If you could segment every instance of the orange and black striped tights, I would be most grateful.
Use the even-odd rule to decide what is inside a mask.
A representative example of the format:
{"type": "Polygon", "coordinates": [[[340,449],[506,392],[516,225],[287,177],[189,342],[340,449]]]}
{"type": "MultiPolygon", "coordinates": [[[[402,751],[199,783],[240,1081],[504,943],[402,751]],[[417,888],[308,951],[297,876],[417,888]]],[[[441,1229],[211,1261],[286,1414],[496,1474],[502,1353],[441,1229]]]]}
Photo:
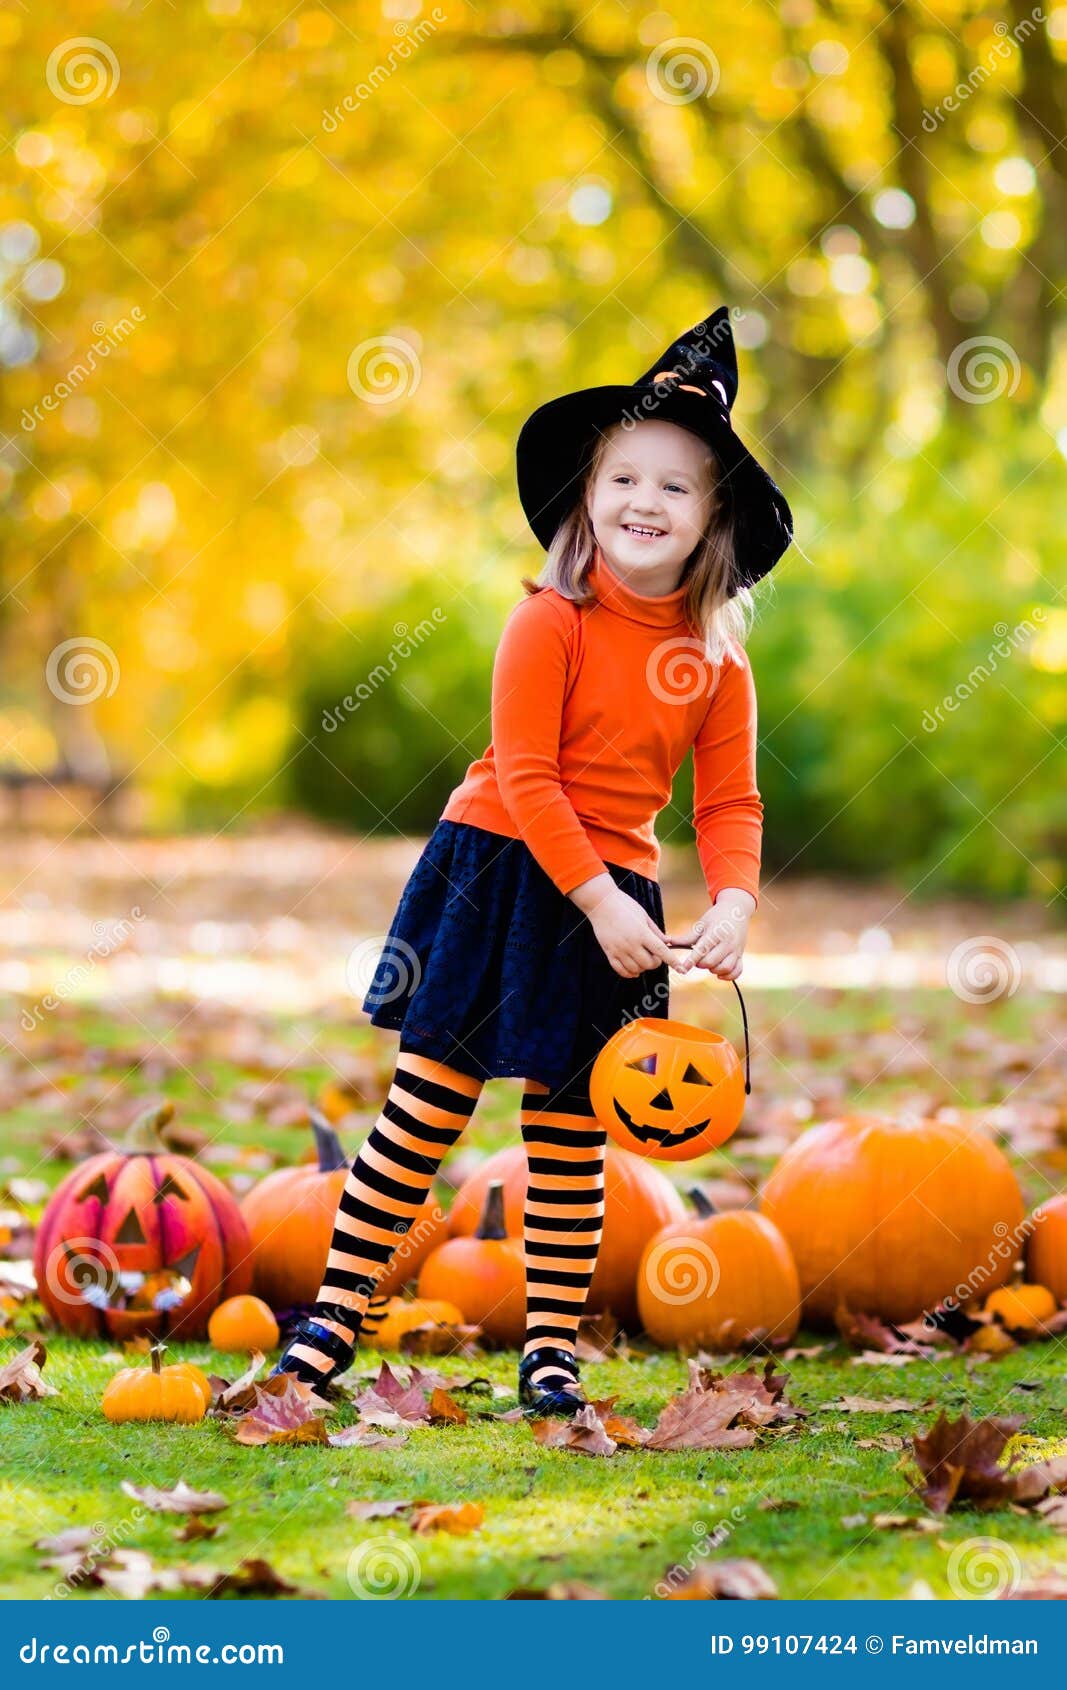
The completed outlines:
{"type": "MultiPolygon", "coordinates": [[[[441,1160],[463,1134],[485,1082],[443,1062],[406,1049],[401,1042],[395,1073],[382,1111],[351,1167],[338,1205],[329,1255],[313,1317],[353,1344],[378,1281],[421,1210],[441,1160]]],[[[586,1090],[571,1088],[552,1093],[547,1085],[525,1080],[520,1119],[529,1171],[523,1230],[527,1288],[527,1317],[524,1355],[546,1343],[574,1353],[577,1331],[600,1246],[604,1212],[604,1131],[593,1114],[586,1090]]],[[[311,1383],[334,1364],[306,1341],[292,1346],[285,1368],[311,1383]]],[[[546,1389],[562,1389],[573,1379],[549,1365],[536,1370],[532,1382],[546,1389]]]]}

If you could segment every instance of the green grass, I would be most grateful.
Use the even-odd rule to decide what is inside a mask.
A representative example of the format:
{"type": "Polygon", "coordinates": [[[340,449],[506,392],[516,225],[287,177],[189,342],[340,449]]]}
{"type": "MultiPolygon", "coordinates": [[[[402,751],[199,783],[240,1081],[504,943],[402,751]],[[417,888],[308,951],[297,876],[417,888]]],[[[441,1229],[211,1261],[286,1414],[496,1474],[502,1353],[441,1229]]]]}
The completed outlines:
{"type": "MultiPolygon", "coordinates": [[[[906,1457],[857,1444],[883,1431],[907,1436],[928,1426],[938,1411],[1022,1414],[1030,1433],[1061,1438],[1067,1401],[1062,1342],[1036,1343],[990,1363],[945,1356],[902,1366],[859,1366],[836,1341],[820,1358],[787,1363],[791,1399],[811,1413],[793,1427],[769,1432],[749,1451],[653,1453],[620,1452],[607,1460],[539,1448],[527,1425],[471,1420],[467,1427],[415,1428],[402,1449],[244,1448],[213,1418],[193,1427],[108,1426],[98,1409],[101,1390],[117,1364],[102,1358],[110,1346],[47,1334],[46,1377],[61,1395],[0,1411],[0,1585],[8,1596],[45,1597],[61,1575],[38,1567],[32,1541],[74,1525],[96,1525],[119,1546],[144,1548],[159,1561],[235,1568],[244,1557],[263,1556],[292,1584],[339,1599],[353,1596],[345,1568],[362,1544],[372,1566],[399,1566],[414,1598],[501,1598],[514,1588],[582,1578],[617,1599],[651,1597],[671,1566],[736,1555],[759,1559],[787,1598],[900,1597],[919,1579],[947,1597],[951,1548],[977,1536],[1001,1539],[1029,1577],[1057,1564],[1059,1541],[1035,1515],[953,1509],[937,1535],[871,1529],[876,1512],[924,1513],[912,1493],[906,1457]],[[466,1537],[416,1537],[403,1518],[365,1521],[346,1518],[345,1502],[356,1498],[475,1499],[486,1509],[483,1528],[466,1537]],[[177,1544],[178,1516],[146,1514],[137,1521],[119,1482],[171,1486],[180,1478],[228,1497],[215,1539],[177,1544]],[[896,1415],[842,1414],[819,1406],[843,1395],[909,1398],[915,1410],[896,1415]]],[[[911,993],[906,1014],[929,1042],[930,1071],[884,1078],[848,1098],[849,1107],[890,1110],[913,1090],[933,1090],[960,1108],[998,1102],[1020,1078],[990,1079],[979,1052],[959,1048],[960,1031],[979,1023],[993,1040],[1030,1040],[1049,1005],[1022,995],[975,1012],[944,993],[911,993]]],[[[63,1033],[102,1055],[96,1074],[114,1078],[129,1099],[164,1092],[180,1102],[179,1116],[230,1146],[266,1145],[288,1158],[305,1147],[302,1129],[227,1120],[226,1096],[250,1074],[204,1055],[194,1066],[211,1084],[207,1093],[182,1072],[153,1087],[134,1070],[109,1069],[106,1051],[150,1042],[136,1026],[68,1005],[60,1017],[63,1033]]],[[[816,1042],[804,1062],[805,1074],[831,1073],[874,1033],[894,1029],[903,1013],[892,993],[749,993],[753,1034],[771,1042],[786,1024],[816,1042]]],[[[618,1408],[648,1425],[685,1380],[685,1363],[676,1354],[660,1353],[583,1367],[590,1395],[619,1394],[618,1408]]],[[[0,1134],[3,1173],[32,1172],[54,1182],[68,1164],[41,1160],[42,1118],[30,1098],[5,1117],[0,1134]]],[[[488,1087],[461,1150],[515,1141],[519,1086],[499,1082],[488,1087]]],[[[675,1171],[677,1179],[764,1173],[770,1161],[741,1136],[725,1152],[675,1171]]],[[[480,1374],[514,1387],[516,1356],[498,1354],[426,1363],[458,1378],[480,1374]]],[[[755,1057],[756,1096],[789,1098],[804,1091],[790,1069],[764,1055],[755,1057]]],[[[323,1022],[322,1044],[360,1060],[377,1051],[361,1027],[323,1022]]],[[[1030,1156],[1017,1165],[1030,1201],[1059,1182],[1058,1169],[1030,1156]]],[[[188,1358],[232,1378],[240,1366],[201,1343],[174,1346],[167,1359],[188,1358]]],[[[305,1019],[271,1022],[269,1036],[297,1051],[308,1045],[305,1019]]],[[[159,1002],[138,1015],[164,1042],[180,1012],[159,1002]]],[[[311,1046],[305,1065],[285,1076],[317,1090],[329,1072],[311,1046]]],[[[37,1322],[30,1305],[0,1349],[5,1360],[37,1322]]],[[[459,1398],[469,1409],[512,1406],[472,1391],[459,1398]]],[[[355,1374],[376,1370],[377,1352],[360,1351],[355,1374]]],[[[355,1417],[346,1406],[331,1423],[340,1426],[355,1417]]],[[[84,1589],[75,1600],[108,1595],[84,1589]]]]}

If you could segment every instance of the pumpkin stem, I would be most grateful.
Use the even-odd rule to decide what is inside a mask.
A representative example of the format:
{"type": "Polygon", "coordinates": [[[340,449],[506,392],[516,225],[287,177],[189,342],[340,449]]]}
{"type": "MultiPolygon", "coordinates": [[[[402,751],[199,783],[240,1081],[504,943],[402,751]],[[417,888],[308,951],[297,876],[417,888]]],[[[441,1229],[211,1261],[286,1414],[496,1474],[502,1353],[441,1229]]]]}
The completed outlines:
{"type": "Polygon", "coordinates": [[[120,1149],[126,1153],[160,1154],[168,1149],[161,1130],[173,1119],[175,1111],[174,1100],[168,1099],[143,1111],[133,1121],[121,1142],[120,1149]]]}
{"type": "Polygon", "coordinates": [[[480,1239],[502,1239],[507,1238],[503,1192],[503,1181],[493,1179],[489,1183],[479,1224],[474,1236],[480,1239]]]}
{"type": "Polygon", "coordinates": [[[150,1347],[152,1372],[157,1375],[161,1373],[161,1358],[167,1346],[159,1340],[154,1340],[150,1347]]]}
{"type": "Polygon", "coordinates": [[[313,1103],[308,1110],[309,1117],[317,1148],[319,1171],[324,1173],[338,1170],[348,1165],[348,1160],[335,1131],[321,1111],[313,1103]]]}
{"type": "Polygon", "coordinates": [[[716,1214],[715,1208],[703,1190],[698,1185],[690,1188],[688,1195],[699,1217],[703,1219],[716,1214]]]}

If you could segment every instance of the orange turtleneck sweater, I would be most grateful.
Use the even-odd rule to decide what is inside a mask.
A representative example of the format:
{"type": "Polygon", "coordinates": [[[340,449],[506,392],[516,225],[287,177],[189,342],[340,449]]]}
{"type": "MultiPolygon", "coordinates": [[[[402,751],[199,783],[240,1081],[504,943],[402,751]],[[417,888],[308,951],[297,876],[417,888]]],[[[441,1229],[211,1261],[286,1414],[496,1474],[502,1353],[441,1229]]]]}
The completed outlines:
{"type": "Polygon", "coordinates": [[[589,578],[598,602],[584,611],[550,587],[528,596],[509,613],[497,650],[492,683],[492,742],[451,794],[441,817],[524,840],[537,861],[564,895],[613,863],[655,879],[661,857],[653,820],[670,799],[673,777],[691,746],[694,753],[694,821],[699,859],[711,902],[726,886],[746,889],[757,902],[763,809],[756,783],[756,697],[748,656],[739,645],[717,672],[702,655],[701,643],[684,619],[685,586],[665,595],[646,597],[620,581],[598,549],[589,578]]]}

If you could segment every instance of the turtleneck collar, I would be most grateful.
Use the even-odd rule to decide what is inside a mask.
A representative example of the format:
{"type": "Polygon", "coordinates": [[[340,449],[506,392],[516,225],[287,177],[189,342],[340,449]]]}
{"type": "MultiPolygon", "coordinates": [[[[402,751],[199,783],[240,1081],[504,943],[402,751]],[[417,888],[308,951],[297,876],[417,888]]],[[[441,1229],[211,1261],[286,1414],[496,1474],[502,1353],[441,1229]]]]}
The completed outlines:
{"type": "Polygon", "coordinates": [[[618,577],[605,560],[601,548],[597,546],[587,580],[599,598],[608,608],[633,621],[656,627],[674,627],[685,622],[684,602],[688,591],[685,584],[665,595],[649,596],[637,592],[618,577]]]}

